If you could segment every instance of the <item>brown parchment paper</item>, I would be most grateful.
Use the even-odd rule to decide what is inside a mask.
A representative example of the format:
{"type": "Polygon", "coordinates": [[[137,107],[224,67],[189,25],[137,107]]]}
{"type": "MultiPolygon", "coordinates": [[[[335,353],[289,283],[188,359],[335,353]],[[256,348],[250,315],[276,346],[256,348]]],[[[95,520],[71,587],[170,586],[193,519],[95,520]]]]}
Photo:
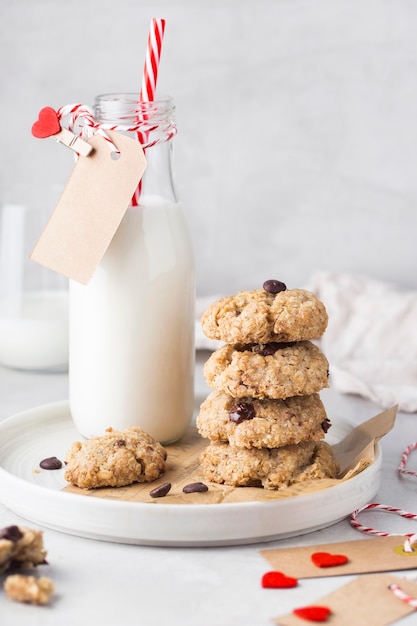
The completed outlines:
{"type": "Polygon", "coordinates": [[[394,425],[398,407],[392,407],[353,429],[342,441],[333,447],[341,468],[340,476],[335,479],[325,479],[306,481],[279,491],[250,487],[233,487],[215,484],[205,480],[199,462],[200,455],[209,442],[201,438],[195,427],[191,427],[179,442],[166,447],[168,454],[166,473],[159,479],[151,483],[134,484],[126,487],[84,490],[72,485],[66,486],[62,491],[98,498],[146,503],[161,504],[211,504],[275,500],[309,493],[331,487],[351,478],[373,463],[375,459],[375,443],[391,430],[394,425]],[[164,482],[169,482],[173,485],[167,496],[160,498],[152,498],[148,492],[164,482]],[[181,491],[184,486],[196,482],[204,482],[209,488],[208,492],[185,494],[181,491]]]}

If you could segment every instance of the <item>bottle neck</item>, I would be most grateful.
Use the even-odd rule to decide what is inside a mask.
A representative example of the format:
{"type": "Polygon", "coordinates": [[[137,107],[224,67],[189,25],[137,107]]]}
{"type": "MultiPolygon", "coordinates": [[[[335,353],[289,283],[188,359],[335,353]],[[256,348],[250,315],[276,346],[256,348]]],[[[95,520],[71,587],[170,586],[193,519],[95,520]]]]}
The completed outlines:
{"type": "Polygon", "coordinates": [[[110,129],[115,127],[122,132],[141,142],[144,149],[146,160],[146,168],[139,186],[139,205],[146,203],[146,199],[150,197],[159,197],[163,202],[178,203],[178,195],[175,187],[174,172],[173,138],[176,133],[175,116],[175,107],[172,99],[168,97],[150,102],[139,102],[136,94],[104,94],[96,97],[95,108],[95,116],[96,120],[110,129]]]}
{"type": "MultiPolygon", "coordinates": [[[[172,139],[167,141],[159,143],[145,150],[146,166],[140,185],[141,189],[140,196],[146,203],[146,196],[158,196],[166,201],[176,203],[178,202],[178,196],[175,185],[173,165],[173,144],[172,139]]],[[[140,200],[139,204],[143,203],[140,200]]]]}

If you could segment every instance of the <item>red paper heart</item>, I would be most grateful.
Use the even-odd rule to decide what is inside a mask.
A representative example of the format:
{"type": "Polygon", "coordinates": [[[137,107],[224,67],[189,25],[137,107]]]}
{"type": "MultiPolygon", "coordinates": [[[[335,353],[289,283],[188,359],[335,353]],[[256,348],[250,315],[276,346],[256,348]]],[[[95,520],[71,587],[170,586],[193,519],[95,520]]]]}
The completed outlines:
{"type": "Polygon", "coordinates": [[[271,571],[264,574],[262,578],[262,587],[267,588],[288,588],[297,586],[298,582],[296,578],[286,576],[284,573],[276,571],[271,571]]]}
{"type": "Polygon", "coordinates": [[[348,562],[347,556],[340,554],[333,554],[326,552],[316,552],[311,555],[311,558],[314,564],[318,567],[330,567],[342,565],[348,562]]]}
{"type": "Polygon", "coordinates": [[[44,107],[39,113],[38,119],[32,126],[32,135],[37,138],[44,138],[49,137],[58,133],[61,129],[60,123],[56,111],[51,107],[44,107]]]}
{"type": "Polygon", "coordinates": [[[331,611],[328,607],[324,606],[306,606],[308,607],[297,608],[293,610],[293,613],[299,617],[311,621],[320,622],[324,622],[331,615],[331,611]]]}

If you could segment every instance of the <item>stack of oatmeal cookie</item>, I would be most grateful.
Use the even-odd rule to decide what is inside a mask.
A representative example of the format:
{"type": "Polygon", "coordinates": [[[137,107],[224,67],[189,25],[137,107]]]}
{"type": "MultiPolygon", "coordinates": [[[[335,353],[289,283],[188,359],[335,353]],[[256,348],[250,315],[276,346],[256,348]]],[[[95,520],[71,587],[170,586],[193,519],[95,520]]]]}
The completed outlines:
{"type": "Polygon", "coordinates": [[[210,338],[227,342],[210,356],[204,367],[204,373],[207,383],[214,390],[201,405],[196,424],[200,435],[211,440],[200,459],[205,476],[210,481],[235,486],[262,486],[269,489],[279,489],[304,480],[337,476],[338,466],[331,448],[323,440],[330,424],[318,392],[328,386],[328,362],[325,356],[311,340],[319,338],[326,330],[328,319],[324,305],[311,292],[300,289],[287,290],[285,284],[276,280],[267,280],[262,289],[242,292],[230,297],[221,298],[207,309],[201,320],[204,333],[210,338]]]}

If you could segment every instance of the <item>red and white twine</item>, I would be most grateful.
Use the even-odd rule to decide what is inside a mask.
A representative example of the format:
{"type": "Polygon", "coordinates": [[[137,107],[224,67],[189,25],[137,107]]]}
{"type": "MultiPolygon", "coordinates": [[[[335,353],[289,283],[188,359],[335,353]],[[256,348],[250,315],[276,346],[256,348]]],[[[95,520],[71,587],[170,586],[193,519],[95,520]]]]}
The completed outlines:
{"type": "Polygon", "coordinates": [[[408,459],[409,454],[413,451],[417,449],[417,442],[415,442],[409,445],[408,445],[406,449],[402,453],[400,462],[398,467],[398,471],[401,473],[414,476],[417,476],[417,472],[412,470],[406,469],[406,466],[408,459]]]}
{"type": "Polygon", "coordinates": [[[68,129],[74,133],[77,129],[81,137],[86,140],[95,134],[100,134],[109,144],[112,151],[117,152],[119,151],[105,131],[119,131],[129,133],[137,133],[141,130],[141,136],[146,137],[148,141],[141,145],[144,149],[149,148],[163,141],[168,141],[176,134],[177,130],[174,124],[167,122],[164,126],[152,124],[145,120],[140,120],[130,125],[96,122],[93,111],[89,106],[82,104],[71,104],[60,107],[57,111],[57,115],[60,122],[64,118],[68,117],[68,129]],[[151,132],[159,130],[157,138],[148,140],[151,132]]]}
{"type": "Polygon", "coordinates": [[[397,585],[396,584],[393,584],[389,585],[388,589],[392,591],[394,595],[404,602],[411,606],[415,608],[417,608],[417,598],[410,596],[405,592],[397,585]]]}
{"type": "Polygon", "coordinates": [[[354,511],[350,517],[350,522],[353,527],[362,532],[373,535],[382,537],[387,536],[401,536],[405,537],[404,552],[412,552],[414,551],[412,546],[417,542],[417,534],[411,533],[407,534],[403,533],[390,533],[372,528],[372,527],[362,525],[357,520],[358,515],[365,510],[374,510],[397,514],[407,519],[417,520],[417,516],[416,514],[403,511],[402,509],[377,503],[371,503],[354,511]]]}

